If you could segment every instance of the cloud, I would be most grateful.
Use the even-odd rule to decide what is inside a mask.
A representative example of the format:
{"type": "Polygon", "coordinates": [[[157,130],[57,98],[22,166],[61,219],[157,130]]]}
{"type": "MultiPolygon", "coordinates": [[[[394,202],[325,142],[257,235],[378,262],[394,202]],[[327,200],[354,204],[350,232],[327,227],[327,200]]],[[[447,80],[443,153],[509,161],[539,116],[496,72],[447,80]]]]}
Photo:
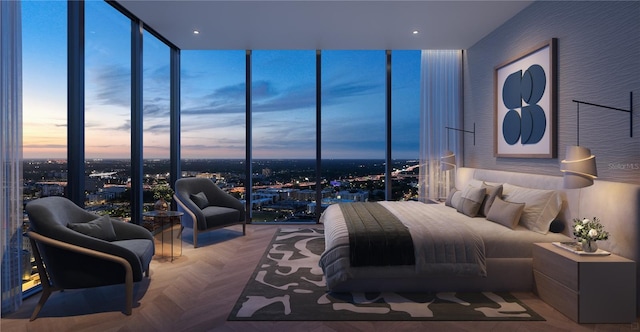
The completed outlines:
{"type": "Polygon", "coordinates": [[[25,149],[67,149],[67,145],[66,143],[64,144],[24,144],[21,146],[25,149]]]}
{"type": "Polygon", "coordinates": [[[160,98],[154,98],[156,99],[145,100],[143,107],[143,119],[148,118],[159,118],[163,119],[163,118],[168,120],[170,116],[170,111],[169,104],[168,100],[163,100],[160,98]]]}
{"type": "Polygon", "coordinates": [[[157,134],[160,133],[164,133],[168,134],[170,131],[170,124],[168,123],[160,123],[162,124],[157,124],[148,126],[143,129],[144,132],[153,132],[157,134]]]}
{"type": "MultiPolygon", "coordinates": [[[[252,86],[252,113],[273,112],[279,112],[309,108],[315,108],[316,100],[316,85],[307,85],[295,86],[279,92],[269,81],[255,81],[252,86]]],[[[235,84],[218,89],[201,99],[205,102],[193,106],[185,107],[180,111],[183,116],[231,113],[246,113],[245,100],[245,84],[235,84]]],[[[355,97],[365,96],[375,92],[380,89],[380,85],[363,83],[355,81],[322,87],[323,106],[335,105],[355,97]]],[[[185,97],[192,100],[198,97],[185,97]]]]}
{"type": "Polygon", "coordinates": [[[131,70],[121,65],[111,64],[107,66],[106,65],[87,68],[87,75],[90,79],[90,83],[86,88],[94,91],[96,100],[93,104],[111,105],[123,107],[130,107],[131,101],[131,70]]]}

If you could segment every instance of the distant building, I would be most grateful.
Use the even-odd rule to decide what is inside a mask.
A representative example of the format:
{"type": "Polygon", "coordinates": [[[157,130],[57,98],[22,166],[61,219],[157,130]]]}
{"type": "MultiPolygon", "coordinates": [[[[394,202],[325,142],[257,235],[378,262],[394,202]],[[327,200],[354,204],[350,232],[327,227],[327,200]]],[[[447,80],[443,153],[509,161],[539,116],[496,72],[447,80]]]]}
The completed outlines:
{"type": "Polygon", "coordinates": [[[361,202],[368,201],[369,196],[369,192],[367,191],[358,191],[354,192],[346,190],[342,190],[344,191],[340,191],[336,194],[336,198],[339,200],[344,200],[348,201],[361,202]]]}

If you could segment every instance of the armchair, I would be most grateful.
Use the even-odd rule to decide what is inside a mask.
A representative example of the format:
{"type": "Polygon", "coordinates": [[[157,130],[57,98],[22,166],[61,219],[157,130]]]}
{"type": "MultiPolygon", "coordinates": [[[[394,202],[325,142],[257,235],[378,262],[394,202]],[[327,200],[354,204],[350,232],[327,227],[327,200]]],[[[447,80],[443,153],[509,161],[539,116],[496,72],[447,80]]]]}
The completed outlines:
{"type": "Polygon", "coordinates": [[[133,283],[142,280],[143,276],[149,277],[149,266],[155,250],[153,237],[149,231],[140,226],[123,222],[106,216],[101,217],[82,209],[66,198],[60,197],[46,197],[27,203],[26,209],[30,222],[30,228],[26,234],[30,239],[43,289],[41,297],[31,317],[33,321],[53,291],[68,289],[78,289],[125,283],[126,299],[124,314],[131,315],[133,302],[133,283]]]}
{"type": "Polygon", "coordinates": [[[246,230],[245,211],[244,206],[239,200],[220,189],[213,181],[207,178],[199,178],[191,177],[176,180],[174,198],[178,205],[190,218],[183,218],[183,229],[185,226],[193,228],[193,244],[195,249],[197,246],[197,237],[199,232],[221,228],[236,224],[243,224],[243,235],[246,234],[246,230]]]}

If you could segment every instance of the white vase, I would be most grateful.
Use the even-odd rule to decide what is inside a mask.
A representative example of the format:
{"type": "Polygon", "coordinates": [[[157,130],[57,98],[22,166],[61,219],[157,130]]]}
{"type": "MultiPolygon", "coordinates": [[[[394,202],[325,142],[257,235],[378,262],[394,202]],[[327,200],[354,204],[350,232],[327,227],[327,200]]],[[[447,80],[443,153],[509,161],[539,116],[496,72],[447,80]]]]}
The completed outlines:
{"type": "Polygon", "coordinates": [[[582,240],[581,242],[583,251],[586,252],[593,253],[591,252],[596,252],[598,248],[597,244],[595,240],[582,240]]]}

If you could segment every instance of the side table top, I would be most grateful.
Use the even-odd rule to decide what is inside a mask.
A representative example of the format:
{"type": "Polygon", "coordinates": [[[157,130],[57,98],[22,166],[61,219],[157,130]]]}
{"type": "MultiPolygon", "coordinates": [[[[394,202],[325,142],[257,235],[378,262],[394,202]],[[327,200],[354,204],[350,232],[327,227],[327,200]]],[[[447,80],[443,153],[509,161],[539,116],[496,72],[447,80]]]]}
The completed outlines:
{"type": "Polygon", "coordinates": [[[635,263],[634,261],[617,255],[612,253],[609,255],[604,256],[600,255],[579,255],[571,252],[565,249],[559,247],[551,243],[534,243],[534,245],[544,248],[559,255],[579,263],[586,262],[586,263],[593,262],[630,262],[635,263]]]}
{"type": "Polygon", "coordinates": [[[184,215],[184,213],[179,211],[163,211],[153,210],[155,211],[151,211],[143,212],[142,215],[148,217],[176,217],[184,215]]]}

